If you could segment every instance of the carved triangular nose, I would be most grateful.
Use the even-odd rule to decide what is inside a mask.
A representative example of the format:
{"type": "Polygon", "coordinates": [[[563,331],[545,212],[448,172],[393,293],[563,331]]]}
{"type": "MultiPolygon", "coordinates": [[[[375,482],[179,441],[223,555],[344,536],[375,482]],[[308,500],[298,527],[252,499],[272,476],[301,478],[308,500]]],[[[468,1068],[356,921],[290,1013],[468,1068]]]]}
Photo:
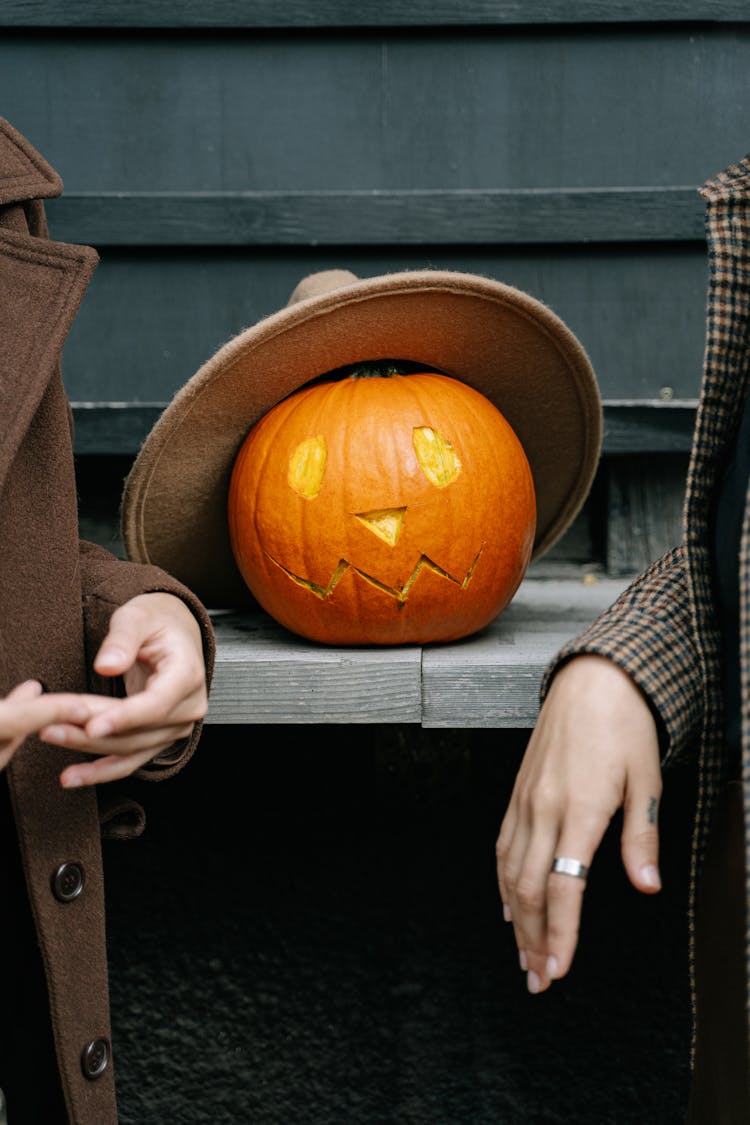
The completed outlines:
{"type": "Polygon", "coordinates": [[[391,546],[395,546],[402,532],[406,507],[383,509],[356,514],[356,518],[370,531],[391,546]]]}

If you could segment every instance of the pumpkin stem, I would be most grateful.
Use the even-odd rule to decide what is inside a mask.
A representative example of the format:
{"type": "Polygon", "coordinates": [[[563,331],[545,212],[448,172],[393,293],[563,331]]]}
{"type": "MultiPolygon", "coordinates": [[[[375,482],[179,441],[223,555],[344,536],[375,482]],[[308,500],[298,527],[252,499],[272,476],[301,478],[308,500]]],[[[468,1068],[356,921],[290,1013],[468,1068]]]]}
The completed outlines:
{"type": "Polygon", "coordinates": [[[353,379],[368,378],[387,378],[402,374],[395,365],[383,362],[381,363],[370,363],[357,366],[351,373],[349,377],[353,379]]]}
{"type": "Polygon", "coordinates": [[[424,366],[413,362],[388,359],[377,359],[349,365],[336,370],[330,374],[342,379],[347,378],[357,379],[362,378],[387,378],[399,375],[405,375],[415,371],[424,371],[424,366]]]}
{"type": "Polygon", "coordinates": [[[312,382],[325,382],[364,378],[387,378],[399,375],[403,376],[416,373],[439,370],[416,361],[384,358],[378,359],[366,360],[337,368],[330,371],[312,382]]]}

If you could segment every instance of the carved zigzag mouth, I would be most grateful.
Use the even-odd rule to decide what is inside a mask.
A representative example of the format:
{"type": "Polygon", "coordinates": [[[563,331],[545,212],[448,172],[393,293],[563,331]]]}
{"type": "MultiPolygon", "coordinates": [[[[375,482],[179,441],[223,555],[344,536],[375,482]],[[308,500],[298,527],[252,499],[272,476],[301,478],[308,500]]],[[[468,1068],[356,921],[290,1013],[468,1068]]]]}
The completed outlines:
{"type": "Polygon", "coordinates": [[[340,559],[326,586],[315,583],[294,573],[267,553],[268,558],[294,582],[313,594],[321,600],[326,600],[333,592],[345,574],[351,570],[366,582],[385,595],[394,599],[402,605],[406,602],[411,591],[423,571],[429,571],[462,589],[467,589],[484,548],[484,544],[478,552],[463,578],[452,575],[424,554],[420,556],[411,573],[403,585],[396,587],[386,584],[344,559],[340,559]]]}

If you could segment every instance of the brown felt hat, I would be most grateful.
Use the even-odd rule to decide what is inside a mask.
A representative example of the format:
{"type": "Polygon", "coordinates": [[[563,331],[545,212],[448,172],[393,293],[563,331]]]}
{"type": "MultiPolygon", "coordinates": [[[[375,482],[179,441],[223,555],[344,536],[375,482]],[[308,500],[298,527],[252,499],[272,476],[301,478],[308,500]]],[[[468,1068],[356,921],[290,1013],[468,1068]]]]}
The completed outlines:
{"type": "Polygon", "coordinates": [[[583,346],[556,314],[529,294],[484,276],[435,270],[408,271],[362,279],[345,270],[329,270],[302,279],[285,308],[238,334],[215,353],[176,394],[146,439],[126,481],[122,509],[123,540],[129,557],[134,561],[155,563],[183,581],[211,608],[240,607],[253,600],[234,562],[227,523],[227,497],[233,462],[248,431],[273,405],[316,377],[351,364],[381,359],[409,361],[467,382],[490,399],[510,423],[522,443],[533,474],[537,503],[537,528],[532,559],[541,556],[569,527],[588,494],[599,459],[602,429],[601,402],[594,372],[583,346]]]}

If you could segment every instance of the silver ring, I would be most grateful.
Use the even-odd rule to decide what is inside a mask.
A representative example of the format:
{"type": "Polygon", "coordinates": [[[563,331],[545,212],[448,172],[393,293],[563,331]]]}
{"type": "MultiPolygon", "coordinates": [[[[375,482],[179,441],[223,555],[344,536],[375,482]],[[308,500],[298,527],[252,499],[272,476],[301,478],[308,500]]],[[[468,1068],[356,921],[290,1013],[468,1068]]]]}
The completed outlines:
{"type": "Polygon", "coordinates": [[[554,858],[551,868],[551,872],[563,874],[586,880],[588,872],[588,867],[576,859],[568,857],[561,856],[554,858]]]}

